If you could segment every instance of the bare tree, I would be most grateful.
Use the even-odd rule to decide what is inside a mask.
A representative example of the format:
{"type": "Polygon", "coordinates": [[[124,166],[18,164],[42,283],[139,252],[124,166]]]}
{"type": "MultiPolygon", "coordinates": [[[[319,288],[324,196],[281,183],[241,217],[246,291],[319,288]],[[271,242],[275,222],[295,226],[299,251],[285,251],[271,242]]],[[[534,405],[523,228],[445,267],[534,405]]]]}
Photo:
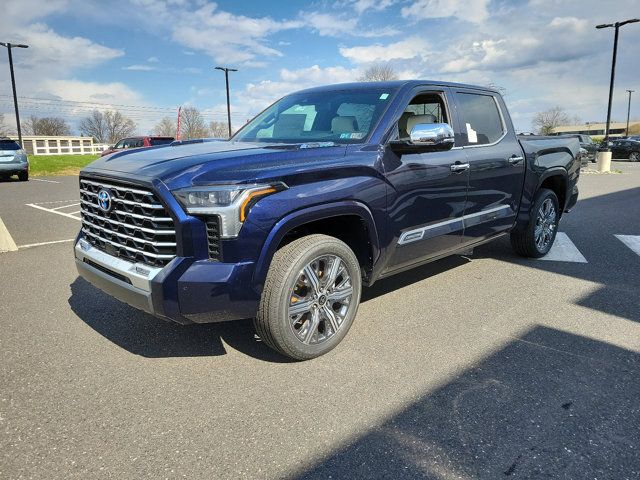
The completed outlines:
{"type": "Polygon", "coordinates": [[[358,81],[366,81],[371,82],[382,81],[397,80],[398,77],[395,71],[390,65],[384,64],[377,64],[371,66],[364,71],[362,75],[358,77],[358,81]]]}
{"type": "Polygon", "coordinates": [[[56,136],[67,136],[71,134],[70,128],[64,119],[59,117],[48,117],[38,118],[37,116],[31,115],[26,121],[22,123],[22,128],[27,135],[56,136]]]}
{"type": "Polygon", "coordinates": [[[209,125],[210,133],[212,137],[221,138],[228,138],[228,124],[225,122],[212,121],[209,125]]]}
{"type": "Polygon", "coordinates": [[[182,109],[181,116],[181,139],[185,140],[206,137],[208,133],[203,117],[199,110],[195,107],[190,106],[182,109]]]}
{"type": "Polygon", "coordinates": [[[108,139],[107,127],[106,126],[106,121],[101,111],[94,110],[90,116],[81,120],[79,124],[79,129],[82,135],[93,137],[98,143],[107,143],[108,139]]]}
{"type": "Polygon", "coordinates": [[[561,125],[569,124],[570,118],[562,107],[557,106],[545,111],[536,113],[532,121],[532,125],[537,129],[539,134],[546,135],[553,133],[553,129],[561,125]]]}
{"type": "Polygon", "coordinates": [[[168,116],[164,116],[155,126],[154,129],[154,133],[159,136],[166,136],[175,137],[177,129],[176,121],[172,118],[168,116]]]}
{"type": "Polygon", "coordinates": [[[126,117],[119,112],[114,110],[103,112],[94,110],[90,116],[83,119],[79,125],[80,132],[84,135],[91,136],[101,143],[107,143],[112,144],[116,142],[120,139],[134,134],[137,125],[130,119],[126,117]]]}

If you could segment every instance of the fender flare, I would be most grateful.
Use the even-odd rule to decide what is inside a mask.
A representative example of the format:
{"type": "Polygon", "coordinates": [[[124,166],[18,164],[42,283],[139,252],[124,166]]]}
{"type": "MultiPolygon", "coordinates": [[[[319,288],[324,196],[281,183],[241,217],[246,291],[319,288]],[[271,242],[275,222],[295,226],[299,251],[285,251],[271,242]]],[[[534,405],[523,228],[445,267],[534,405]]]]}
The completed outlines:
{"type": "Polygon", "coordinates": [[[308,207],[290,213],[280,219],[273,227],[269,233],[263,245],[255,268],[253,280],[254,285],[262,286],[266,276],[277,247],[285,236],[293,229],[308,223],[328,218],[349,215],[360,217],[365,222],[373,251],[373,262],[375,263],[380,253],[380,247],[378,234],[373,214],[365,204],[352,200],[346,200],[308,207]]]}

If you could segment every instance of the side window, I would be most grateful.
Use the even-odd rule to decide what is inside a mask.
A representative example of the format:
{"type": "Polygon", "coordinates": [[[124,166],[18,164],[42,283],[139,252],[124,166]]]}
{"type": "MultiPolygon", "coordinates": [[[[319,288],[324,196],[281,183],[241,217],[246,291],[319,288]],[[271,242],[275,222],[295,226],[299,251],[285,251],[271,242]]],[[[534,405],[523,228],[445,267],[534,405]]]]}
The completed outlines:
{"type": "Polygon", "coordinates": [[[457,96],[460,109],[460,115],[462,122],[462,129],[467,135],[467,141],[468,145],[484,145],[493,143],[499,140],[503,135],[505,131],[501,116],[495,98],[490,95],[465,93],[459,92],[457,96]]]}
{"type": "Polygon", "coordinates": [[[398,122],[398,138],[401,139],[409,138],[410,132],[410,126],[419,123],[449,123],[445,105],[442,95],[435,93],[425,93],[414,97],[402,114],[398,122]]]}
{"type": "Polygon", "coordinates": [[[119,143],[118,141],[114,147],[114,148],[119,149],[125,148],[124,147],[124,140],[120,140],[119,143]]]}
{"type": "Polygon", "coordinates": [[[142,139],[138,139],[134,141],[134,145],[136,148],[139,147],[143,147],[144,145],[144,140],[142,139]]]}

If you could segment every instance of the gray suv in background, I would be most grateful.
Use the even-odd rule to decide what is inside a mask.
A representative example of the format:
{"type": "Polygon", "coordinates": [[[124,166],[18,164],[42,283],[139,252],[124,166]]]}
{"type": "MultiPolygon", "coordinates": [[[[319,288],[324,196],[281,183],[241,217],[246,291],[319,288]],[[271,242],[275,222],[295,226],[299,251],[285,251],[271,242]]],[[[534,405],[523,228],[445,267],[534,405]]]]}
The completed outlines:
{"type": "Polygon", "coordinates": [[[17,175],[20,181],[28,181],[29,177],[29,165],[26,152],[22,149],[18,143],[11,139],[6,137],[0,137],[0,179],[7,179],[13,175],[17,175]]]}

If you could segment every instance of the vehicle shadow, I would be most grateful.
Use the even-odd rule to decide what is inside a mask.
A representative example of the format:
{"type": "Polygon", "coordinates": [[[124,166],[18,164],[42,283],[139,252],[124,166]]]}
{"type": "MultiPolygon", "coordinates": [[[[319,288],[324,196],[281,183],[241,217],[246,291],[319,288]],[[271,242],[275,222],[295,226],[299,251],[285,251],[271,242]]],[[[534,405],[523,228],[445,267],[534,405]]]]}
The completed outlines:
{"type": "MultiPolygon", "coordinates": [[[[151,358],[212,356],[226,355],[225,344],[247,355],[260,360],[277,363],[285,363],[293,361],[280,355],[262,343],[255,334],[251,319],[229,322],[195,325],[181,325],[162,320],[133,308],[102,292],[80,277],[70,284],[71,294],[68,303],[75,314],[91,328],[110,341],[133,354],[151,358]]],[[[468,262],[465,258],[455,256],[420,267],[400,275],[379,281],[373,287],[364,289],[362,297],[363,303],[370,300],[468,262]]]]}
{"type": "Polygon", "coordinates": [[[454,377],[450,382],[425,394],[383,422],[369,426],[367,433],[349,441],[347,445],[288,477],[294,479],[356,478],[425,479],[462,478],[466,479],[531,478],[637,478],[640,471],[640,459],[636,447],[640,441],[640,412],[637,401],[640,394],[640,355],[610,344],[538,325],[454,377]]]}
{"type": "Polygon", "coordinates": [[[586,258],[588,263],[574,263],[526,259],[518,256],[511,249],[508,239],[499,240],[476,248],[473,258],[492,258],[508,262],[600,284],[598,289],[578,300],[577,304],[591,309],[625,318],[640,323],[640,303],[637,299],[640,282],[640,270],[631,266],[637,265],[638,255],[616,238],[615,234],[640,235],[640,219],[631,214],[640,197],[640,187],[630,189],[580,200],[574,210],[562,218],[559,231],[566,232],[576,246],[586,258]]]}

